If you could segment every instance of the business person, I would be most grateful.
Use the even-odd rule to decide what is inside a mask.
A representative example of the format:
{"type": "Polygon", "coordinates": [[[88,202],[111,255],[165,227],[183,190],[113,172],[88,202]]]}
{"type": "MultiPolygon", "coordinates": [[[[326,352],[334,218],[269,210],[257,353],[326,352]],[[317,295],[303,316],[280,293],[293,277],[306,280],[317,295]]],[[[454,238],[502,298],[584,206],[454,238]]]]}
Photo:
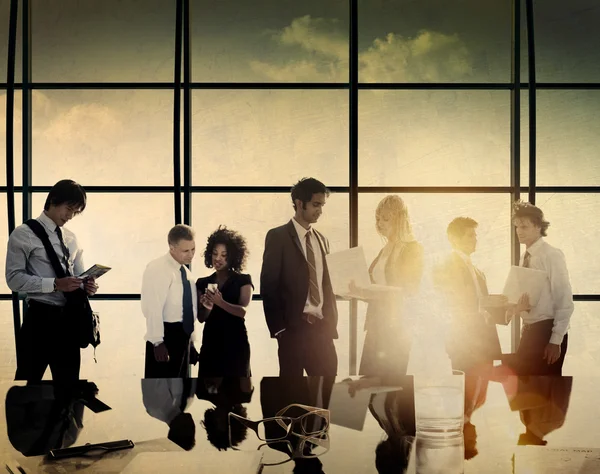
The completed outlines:
{"type": "Polygon", "coordinates": [[[141,298],[142,311],[146,319],[146,333],[145,378],[187,377],[188,373],[190,345],[195,321],[197,317],[197,295],[193,288],[192,272],[185,266],[191,263],[195,253],[194,231],[189,226],[178,224],[169,231],[168,238],[169,251],[164,255],[154,260],[147,265],[143,275],[141,298]]]}
{"type": "Polygon", "coordinates": [[[329,252],[329,243],[325,236],[313,227],[322,214],[329,192],[323,183],[313,178],[304,178],[293,186],[291,194],[295,215],[288,223],[270,230],[266,236],[261,275],[261,291],[265,316],[271,337],[278,340],[278,354],[281,376],[301,376],[305,370],[308,375],[337,375],[337,356],[333,340],[337,338],[337,308],[325,257],[329,252]]]}
{"type": "Polygon", "coordinates": [[[207,438],[212,445],[219,450],[226,450],[231,447],[235,447],[245,440],[247,435],[247,427],[241,423],[229,420],[229,412],[247,418],[247,410],[244,404],[250,404],[254,390],[251,378],[247,377],[220,377],[215,379],[198,379],[196,395],[199,399],[206,400],[212,403],[215,407],[206,409],[201,424],[206,430],[207,438]]]}
{"type": "Polygon", "coordinates": [[[414,238],[406,205],[399,196],[390,195],[383,198],[378,205],[375,214],[376,228],[381,237],[385,240],[385,244],[370,266],[369,273],[372,283],[397,287],[401,292],[388,294],[370,293],[366,290],[357,288],[361,298],[369,303],[364,326],[366,333],[359,371],[360,375],[379,376],[392,374],[405,375],[407,368],[411,344],[410,329],[407,324],[404,312],[403,303],[406,297],[417,293],[423,272],[423,248],[414,238]]]}
{"type": "Polygon", "coordinates": [[[36,220],[43,228],[67,276],[58,279],[42,241],[26,223],[18,226],[9,237],[6,261],[6,282],[12,291],[26,293],[27,310],[16,340],[18,358],[15,380],[40,381],[49,365],[54,380],[79,380],[80,362],[80,348],[76,326],[66,310],[67,299],[65,295],[83,287],[89,296],[97,292],[98,287],[93,278],[85,280],[76,277],[85,271],[81,248],[74,233],[63,226],[84,211],[87,201],[86,192],[81,185],[71,180],[66,179],[58,182],[52,187],[47,197],[43,211],[36,220]]]}
{"type": "Polygon", "coordinates": [[[523,321],[522,337],[515,357],[512,363],[518,375],[561,375],[568,344],[568,332],[570,319],[574,310],[573,297],[569,276],[563,252],[544,241],[550,223],[545,218],[541,209],[527,202],[519,201],[514,203],[512,220],[520,243],[525,245],[525,251],[520,260],[520,266],[546,272],[547,278],[536,306],[531,308],[528,295],[511,313],[515,316],[520,315],[523,321]]]}
{"type": "Polygon", "coordinates": [[[471,430],[470,419],[473,412],[485,402],[489,378],[492,372],[494,360],[501,360],[501,349],[496,324],[507,324],[506,314],[508,307],[507,299],[499,297],[500,304],[495,307],[484,307],[489,294],[484,273],[471,262],[471,255],[476,251],[478,222],[468,217],[457,217],[447,226],[447,235],[453,250],[441,265],[434,269],[434,281],[444,296],[450,318],[450,322],[446,338],[446,349],[454,370],[464,371],[465,375],[465,431],[471,430]]]}
{"type": "Polygon", "coordinates": [[[141,380],[143,404],[149,415],[167,424],[169,428],[167,438],[182,448],[189,451],[195,446],[195,423],[191,414],[186,411],[192,403],[196,390],[197,380],[189,378],[168,378],[162,379],[155,378],[141,380]]]}
{"type": "Polygon", "coordinates": [[[245,323],[247,308],[252,299],[253,284],[250,275],[241,273],[245,265],[248,251],[244,237],[230,229],[220,227],[210,235],[204,253],[204,262],[206,267],[215,270],[210,276],[198,279],[196,285],[199,302],[198,315],[199,321],[205,323],[199,358],[199,377],[251,377],[250,348],[245,323]],[[214,290],[209,288],[212,283],[214,290]]]}

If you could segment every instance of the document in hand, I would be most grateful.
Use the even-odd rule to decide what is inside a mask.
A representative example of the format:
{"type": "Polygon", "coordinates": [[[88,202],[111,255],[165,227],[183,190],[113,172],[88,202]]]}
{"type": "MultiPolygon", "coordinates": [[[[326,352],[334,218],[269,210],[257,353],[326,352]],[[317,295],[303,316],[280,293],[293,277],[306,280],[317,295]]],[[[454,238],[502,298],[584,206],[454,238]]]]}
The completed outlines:
{"type": "Polygon", "coordinates": [[[83,278],[90,277],[98,278],[106,273],[110,270],[111,270],[111,267],[103,266],[104,265],[95,264],[87,270],[80,275],[79,274],[79,278],[83,278]]]}
{"type": "Polygon", "coordinates": [[[508,297],[509,303],[516,304],[523,293],[529,293],[529,301],[531,306],[536,306],[539,300],[543,288],[546,283],[547,277],[547,273],[543,271],[517,266],[512,266],[510,270],[504,287],[503,294],[508,297]]]}
{"type": "Polygon", "coordinates": [[[355,285],[360,288],[365,288],[372,291],[381,291],[387,293],[400,291],[397,287],[376,284],[372,284],[369,275],[363,247],[359,246],[353,248],[329,254],[326,257],[327,264],[334,294],[341,296],[352,297],[356,297],[359,295],[352,295],[349,290],[350,282],[354,281],[355,285]]]}

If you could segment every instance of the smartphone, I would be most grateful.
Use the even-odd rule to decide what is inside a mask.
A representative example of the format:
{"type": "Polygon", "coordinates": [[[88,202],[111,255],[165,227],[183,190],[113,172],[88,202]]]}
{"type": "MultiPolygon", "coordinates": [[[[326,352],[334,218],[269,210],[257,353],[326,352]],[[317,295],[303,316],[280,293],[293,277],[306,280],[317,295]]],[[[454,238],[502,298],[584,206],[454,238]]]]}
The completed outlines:
{"type": "Polygon", "coordinates": [[[214,283],[208,283],[207,287],[207,291],[211,291],[209,292],[215,293],[218,288],[218,284],[214,283]]]}
{"type": "Polygon", "coordinates": [[[91,452],[97,452],[102,451],[106,452],[124,449],[130,449],[134,447],[134,443],[130,440],[121,440],[117,441],[103,443],[87,444],[82,446],[50,450],[48,454],[48,459],[62,459],[72,457],[83,456],[91,452]]]}

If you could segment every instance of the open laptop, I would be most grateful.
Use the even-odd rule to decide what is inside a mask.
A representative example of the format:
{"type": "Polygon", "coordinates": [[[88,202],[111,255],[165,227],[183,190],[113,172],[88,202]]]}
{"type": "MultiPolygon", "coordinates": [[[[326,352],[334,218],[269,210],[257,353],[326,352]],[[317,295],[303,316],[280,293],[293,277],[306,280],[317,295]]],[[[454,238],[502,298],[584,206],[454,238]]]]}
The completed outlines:
{"type": "Polygon", "coordinates": [[[333,290],[336,295],[348,298],[358,298],[360,295],[350,293],[350,282],[354,281],[355,285],[360,288],[364,288],[372,292],[381,292],[384,294],[396,294],[402,291],[397,287],[371,283],[363,247],[359,246],[349,249],[332,253],[327,255],[326,259],[333,290]]]}

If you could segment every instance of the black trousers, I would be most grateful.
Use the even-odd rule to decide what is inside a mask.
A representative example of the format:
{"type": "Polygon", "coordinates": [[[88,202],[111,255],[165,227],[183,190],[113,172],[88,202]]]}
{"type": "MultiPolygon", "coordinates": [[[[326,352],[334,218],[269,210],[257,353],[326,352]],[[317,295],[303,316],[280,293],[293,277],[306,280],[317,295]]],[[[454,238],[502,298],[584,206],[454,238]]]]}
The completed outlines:
{"type": "Polygon", "coordinates": [[[279,375],[287,377],[302,377],[305,369],[308,376],[336,376],[338,361],[336,350],[331,336],[327,335],[321,321],[316,321],[313,325],[303,321],[303,326],[287,329],[278,336],[278,354],[280,369],[279,375]]]}
{"type": "Polygon", "coordinates": [[[524,327],[519,347],[512,362],[510,364],[515,371],[517,375],[553,375],[558,376],[562,375],[562,368],[568,345],[568,334],[565,335],[561,344],[561,353],[559,358],[554,364],[548,365],[547,361],[543,359],[545,348],[549,342],[552,332],[554,322],[553,318],[532,324],[524,327]]]}
{"type": "Polygon", "coordinates": [[[17,348],[17,368],[15,380],[38,381],[42,379],[49,365],[53,381],[71,381],[79,379],[81,356],[80,349],[73,324],[62,307],[29,300],[23,323],[19,331],[16,342],[17,348]]]}
{"type": "Polygon", "coordinates": [[[157,362],[154,355],[154,346],[151,342],[146,342],[145,366],[145,378],[183,378],[188,377],[190,336],[184,331],[182,322],[175,323],[164,323],[164,340],[169,356],[168,362],[157,362]]]}

